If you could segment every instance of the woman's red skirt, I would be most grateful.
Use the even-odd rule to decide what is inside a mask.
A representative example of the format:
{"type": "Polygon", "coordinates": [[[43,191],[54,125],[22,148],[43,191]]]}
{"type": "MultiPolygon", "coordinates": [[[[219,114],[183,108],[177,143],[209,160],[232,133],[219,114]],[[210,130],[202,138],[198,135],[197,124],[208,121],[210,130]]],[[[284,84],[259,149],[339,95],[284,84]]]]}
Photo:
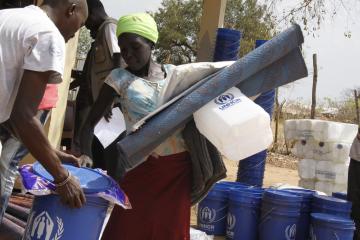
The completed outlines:
{"type": "Polygon", "coordinates": [[[189,155],[187,152],[157,158],[150,156],[145,162],[126,174],[120,185],[128,196],[132,207],[130,210],[125,210],[120,207],[116,206],[113,211],[103,235],[102,240],[189,240],[190,218],[190,212],[191,202],[190,198],[191,190],[191,163],[189,155]]]}

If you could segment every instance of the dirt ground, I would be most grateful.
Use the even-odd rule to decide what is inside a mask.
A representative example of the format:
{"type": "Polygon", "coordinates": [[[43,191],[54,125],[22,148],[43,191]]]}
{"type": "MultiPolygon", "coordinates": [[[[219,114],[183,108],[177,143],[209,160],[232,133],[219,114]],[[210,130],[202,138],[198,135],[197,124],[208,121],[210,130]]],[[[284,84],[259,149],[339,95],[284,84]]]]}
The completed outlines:
{"type": "MultiPolygon", "coordinates": [[[[288,184],[296,186],[298,185],[299,178],[297,170],[297,159],[290,156],[270,153],[268,155],[266,167],[265,172],[264,183],[264,187],[273,186],[279,184],[288,184]]],[[[225,159],[224,161],[227,168],[227,176],[226,180],[231,181],[235,181],[238,167],[238,162],[227,160],[225,159]]],[[[196,227],[196,207],[193,206],[191,216],[191,225],[196,227]]],[[[214,238],[217,240],[226,239],[221,237],[214,238]]]]}

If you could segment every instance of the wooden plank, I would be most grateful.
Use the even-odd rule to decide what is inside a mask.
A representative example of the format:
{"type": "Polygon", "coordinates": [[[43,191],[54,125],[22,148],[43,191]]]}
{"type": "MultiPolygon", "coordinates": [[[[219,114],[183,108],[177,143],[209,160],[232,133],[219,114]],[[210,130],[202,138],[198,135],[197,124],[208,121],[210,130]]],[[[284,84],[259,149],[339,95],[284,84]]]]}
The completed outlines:
{"type": "Polygon", "coordinates": [[[359,105],[358,100],[359,102],[359,96],[357,90],[354,90],[355,105],[356,109],[356,121],[358,122],[356,122],[360,127],[360,118],[359,109],[359,105]]]}
{"type": "Polygon", "coordinates": [[[213,54],[215,45],[216,33],[218,27],[223,27],[224,23],[224,18],[227,0],[203,0],[203,13],[201,18],[201,22],[199,36],[199,42],[197,60],[198,62],[207,61],[213,61],[213,54]]]}
{"type": "Polygon", "coordinates": [[[314,119],[316,114],[316,100],[317,82],[318,75],[317,62],[317,54],[313,54],[313,79],[312,96],[311,114],[311,119],[314,119]]]}

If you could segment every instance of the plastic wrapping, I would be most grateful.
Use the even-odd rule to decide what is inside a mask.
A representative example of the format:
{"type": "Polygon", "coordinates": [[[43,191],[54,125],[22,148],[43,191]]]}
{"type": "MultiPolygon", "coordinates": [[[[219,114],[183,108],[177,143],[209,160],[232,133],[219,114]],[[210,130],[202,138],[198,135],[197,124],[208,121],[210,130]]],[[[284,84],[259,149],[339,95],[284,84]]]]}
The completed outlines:
{"type": "MultiPolygon", "coordinates": [[[[25,192],[31,193],[37,196],[45,195],[56,194],[55,189],[55,185],[50,181],[36,174],[33,170],[33,165],[28,164],[20,167],[19,166],[19,170],[22,182],[23,187],[25,192]]],[[[90,194],[86,194],[92,196],[97,196],[106,200],[111,203],[116,204],[126,209],[130,209],[131,205],[127,196],[115,181],[110,177],[105,175],[103,171],[99,169],[94,169],[99,173],[108,179],[110,183],[109,187],[106,190],[95,193],[90,194]]]]}

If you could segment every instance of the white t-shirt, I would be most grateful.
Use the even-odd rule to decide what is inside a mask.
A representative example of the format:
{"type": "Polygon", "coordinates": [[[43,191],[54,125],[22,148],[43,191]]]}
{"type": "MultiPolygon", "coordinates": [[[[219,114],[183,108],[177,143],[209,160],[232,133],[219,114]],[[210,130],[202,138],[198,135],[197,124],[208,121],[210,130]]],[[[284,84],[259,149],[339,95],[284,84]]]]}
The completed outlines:
{"type": "MultiPolygon", "coordinates": [[[[64,70],[65,52],[65,40],[55,25],[43,10],[34,5],[23,8],[0,10],[0,123],[9,119],[16,97],[23,74],[24,69],[40,72],[53,71],[62,75],[64,70]]],[[[60,77],[49,79],[48,83],[58,83],[62,81],[60,77]]]]}
{"type": "Polygon", "coordinates": [[[358,136],[356,136],[351,146],[350,153],[350,158],[355,160],[360,161],[360,140],[356,137],[358,136]]]}
{"type": "Polygon", "coordinates": [[[116,24],[114,24],[110,23],[105,26],[105,36],[107,44],[109,48],[109,50],[111,54],[111,56],[115,53],[120,53],[120,48],[118,44],[118,40],[116,36],[116,28],[117,28],[116,24]]]}

